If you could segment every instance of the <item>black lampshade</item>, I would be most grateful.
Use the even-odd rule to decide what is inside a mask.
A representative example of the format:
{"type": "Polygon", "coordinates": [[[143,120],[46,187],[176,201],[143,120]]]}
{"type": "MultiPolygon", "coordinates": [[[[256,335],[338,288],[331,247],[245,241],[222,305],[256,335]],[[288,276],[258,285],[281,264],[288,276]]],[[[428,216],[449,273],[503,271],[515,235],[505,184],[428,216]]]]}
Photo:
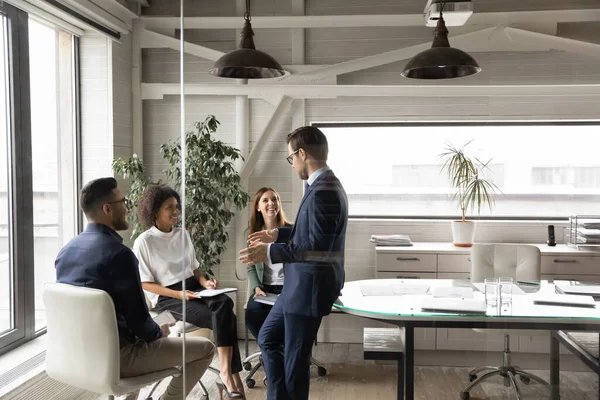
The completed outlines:
{"type": "Polygon", "coordinates": [[[243,29],[240,34],[240,41],[237,49],[227,53],[217,60],[209,73],[216,76],[228,78],[247,79],[255,79],[274,78],[289,75],[273,57],[261,51],[256,50],[253,39],[254,34],[251,26],[250,19],[246,18],[243,29]]]}
{"type": "Polygon", "coordinates": [[[418,79],[444,79],[469,76],[477,73],[482,70],[474,58],[464,51],[450,47],[448,39],[448,31],[442,16],[440,16],[434,34],[433,44],[431,48],[420,53],[413,57],[406,65],[401,74],[404,77],[418,79]]]}

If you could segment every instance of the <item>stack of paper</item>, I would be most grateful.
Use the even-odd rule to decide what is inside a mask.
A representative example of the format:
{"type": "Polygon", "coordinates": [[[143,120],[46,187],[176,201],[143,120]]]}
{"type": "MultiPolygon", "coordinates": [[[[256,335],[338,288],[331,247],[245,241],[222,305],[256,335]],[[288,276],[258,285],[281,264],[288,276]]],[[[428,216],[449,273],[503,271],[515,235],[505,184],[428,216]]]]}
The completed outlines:
{"type": "Polygon", "coordinates": [[[578,236],[577,241],[578,243],[593,244],[600,244],[600,229],[580,228],[578,231],[578,236]]]}
{"type": "Polygon", "coordinates": [[[379,246],[412,246],[411,238],[407,235],[391,234],[384,234],[382,235],[372,235],[369,242],[372,242],[379,246]]]}

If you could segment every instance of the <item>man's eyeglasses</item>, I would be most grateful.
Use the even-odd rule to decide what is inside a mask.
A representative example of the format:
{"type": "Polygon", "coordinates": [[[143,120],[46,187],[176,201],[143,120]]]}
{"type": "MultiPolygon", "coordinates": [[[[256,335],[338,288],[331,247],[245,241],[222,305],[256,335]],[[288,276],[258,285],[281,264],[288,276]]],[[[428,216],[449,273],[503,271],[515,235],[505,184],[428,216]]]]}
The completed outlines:
{"type": "Polygon", "coordinates": [[[290,165],[293,163],[293,156],[298,153],[300,149],[299,149],[295,151],[287,157],[286,158],[286,159],[290,165]]]}
{"type": "Polygon", "coordinates": [[[119,200],[108,202],[105,203],[108,204],[112,204],[119,203],[123,202],[127,208],[131,209],[133,206],[133,202],[130,200],[126,198],[124,198],[119,200]]]}

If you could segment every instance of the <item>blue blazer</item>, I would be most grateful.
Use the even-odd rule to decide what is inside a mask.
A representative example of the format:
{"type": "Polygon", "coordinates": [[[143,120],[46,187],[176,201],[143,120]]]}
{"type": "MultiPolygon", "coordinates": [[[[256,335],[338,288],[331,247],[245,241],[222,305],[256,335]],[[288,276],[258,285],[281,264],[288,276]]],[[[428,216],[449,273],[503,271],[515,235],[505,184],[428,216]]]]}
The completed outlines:
{"type": "Polygon", "coordinates": [[[138,338],[149,343],[162,337],[162,331],[150,316],[141,284],[138,266],[138,261],[132,251],[122,243],[123,240],[117,232],[105,225],[93,223],[89,223],[84,232],[70,241],[59,253],[55,262],[57,282],[99,289],[103,290],[109,294],[114,302],[121,345],[136,342],[138,338]]]}
{"type": "Polygon", "coordinates": [[[328,315],[334,302],[340,294],[345,279],[344,260],[345,237],[348,217],[348,202],[346,194],[340,182],[330,170],[319,176],[308,188],[300,205],[294,226],[279,228],[278,241],[270,246],[270,256],[273,263],[285,262],[285,283],[279,300],[283,302],[285,313],[316,317],[328,315]]]}

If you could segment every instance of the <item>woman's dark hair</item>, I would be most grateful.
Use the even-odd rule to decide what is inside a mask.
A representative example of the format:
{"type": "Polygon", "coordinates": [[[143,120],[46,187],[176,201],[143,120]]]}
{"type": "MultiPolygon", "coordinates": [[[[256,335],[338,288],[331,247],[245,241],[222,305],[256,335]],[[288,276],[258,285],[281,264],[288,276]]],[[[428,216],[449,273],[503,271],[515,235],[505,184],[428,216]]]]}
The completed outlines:
{"type": "Polygon", "coordinates": [[[156,220],[159,211],[163,203],[168,199],[174,197],[179,205],[181,203],[179,194],[175,190],[168,186],[162,185],[152,185],[147,187],[143,194],[138,198],[137,210],[136,214],[139,222],[147,229],[155,225],[156,220]]]}
{"type": "Polygon", "coordinates": [[[281,200],[278,192],[273,189],[269,187],[261,187],[255,194],[252,199],[251,206],[251,212],[250,216],[249,227],[250,233],[258,232],[265,229],[265,222],[262,213],[257,211],[259,201],[263,194],[271,190],[275,195],[277,199],[279,211],[277,215],[277,227],[282,227],[291,224],[285,219],[285,214],[283,210],[281,200]]]}

